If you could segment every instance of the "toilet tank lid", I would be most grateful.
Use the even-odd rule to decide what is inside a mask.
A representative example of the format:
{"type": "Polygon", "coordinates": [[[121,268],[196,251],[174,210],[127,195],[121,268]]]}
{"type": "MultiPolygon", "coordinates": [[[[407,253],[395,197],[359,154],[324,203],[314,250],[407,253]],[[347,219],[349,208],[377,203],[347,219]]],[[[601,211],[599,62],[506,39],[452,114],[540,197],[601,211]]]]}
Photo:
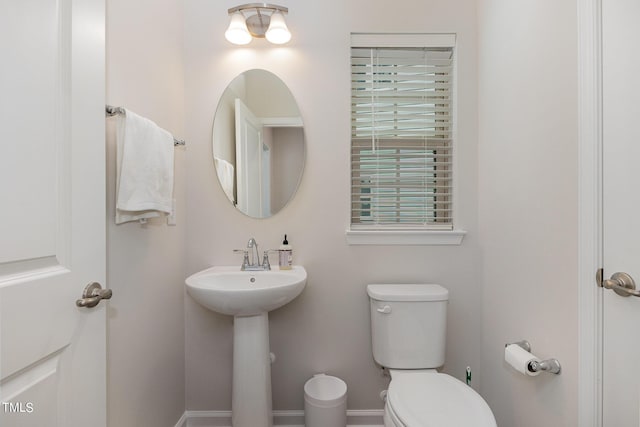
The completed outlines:
{"type": "Polygon", "coordinates": [[[448,300],[448,290],[440,285],[434,284],[371,284],[367,286],[367,292],[370,298],[379,301],[443,301],[448,300]]]}

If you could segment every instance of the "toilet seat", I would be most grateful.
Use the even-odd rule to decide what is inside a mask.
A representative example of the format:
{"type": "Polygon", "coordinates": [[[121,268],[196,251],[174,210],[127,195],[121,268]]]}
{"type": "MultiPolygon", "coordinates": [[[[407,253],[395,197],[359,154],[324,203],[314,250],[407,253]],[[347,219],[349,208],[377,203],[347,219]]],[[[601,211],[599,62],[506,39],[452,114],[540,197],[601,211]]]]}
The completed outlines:
{"type": "Polygon", "coordinates": [[[397,426],[416,427],[496,427],[495,419],[489,407],[479,394],[470,387],[451,376],[433,371],[394,371],[387,395],[387,415],[397,426]]]}
{"type": "Polygon", "coordinates": [[[384,427],[407,427],[394,412],[393,408],[387,400],[384,412],[384,427]]]}

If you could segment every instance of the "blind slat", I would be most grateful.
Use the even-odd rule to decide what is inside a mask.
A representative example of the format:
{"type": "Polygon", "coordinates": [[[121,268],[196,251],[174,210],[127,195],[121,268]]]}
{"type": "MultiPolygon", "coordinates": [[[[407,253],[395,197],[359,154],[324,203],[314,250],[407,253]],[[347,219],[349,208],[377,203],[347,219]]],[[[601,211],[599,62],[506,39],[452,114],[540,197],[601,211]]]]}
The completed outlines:
{"type": "MultiPolygon", "coordinates": [[[[400,192],[401,191],[409,191],[411,190],[422,191],[424,183],[417,184],[412,185],[406,185],[401,186],[395,185],[387,185],[381,188],[381,190],[387,190],[400,192]]],[[[354,187],[354,190],[351,197],[369,196],[372,194],[370,190],[370,186],[368,187],[364,185],[354,187]]],[[[442,192],[448,191],[449,187],[445,185],[438,185],[430,187],[435,191],[442,192]]]]}
{"type": "Polygon", "coordinates": [[[360,212],[364,213],[368,212],[372,212],[382,214],[387,214],[390,216],[395,217],[391,214],[400,214],[403,212],[408,212],[407,216],[412,216],[416,218],[420,218],[420,215],[413,215],[417,212],[442,213],[452,212],[449,210],[445,210],[441,209],[435,210],[426,210],[422,211],[415,210],[411,210],[408,208],[403,208],[402,210],[398,209],[392,209],[387,211],[380,209],[375,210],[353,209],[351,210],[355,213],[360,212]]]}
{"type": "MultiPolygon", "coordinates": [[[[385,72],[384,67],[397,67],[401,69],[409,69],[421,67],[428,69],[428,68],[441,69],[445,71],[451,66],[452,61],[448,59],[426,58],[428,59],[418,58],[388,58],[380,56],[375,61],[374,67],[378,67],[382,70],[379,72],[385,72]]],[[[361,56],[352,57],[352,71],[359,72],[372,69],[370,57],[361,56]]]]}
{"type": "MultiPolygon", "coordinates": [[[[384,148],[378,148],[378,152],[377,155],[379,159],[392,158],[421,158],[427,155],[435,157],[451,157],[451,154],[448,154],[450,147],[442,147],[438,148],[430,148],[429,151],[439,151],[436,153],[432,154],[428,152],[426,153],[422,152],[410,151],[400,153],[396,152],[390,153],[384,148]]],[[[361,152],[364,150],[360,150],[352,152],[352,158],[356,158],[356,159],[361,157],[367,160],[370,160],[373,153],[370,149],[368,152],[361,152]]]]}
{"type": "MultiPolygon", "coordinates": [[[[429,149],[434,149],[431,147],[437,147],[445,145],[451,141],[445,141],[439,140],[435,141],[425,140],[397,141],[392,139],[388,140],[380,139],[376,145],[379,149],[392,150],[402,150],[407,149],[407,150],[424,148],[429,149]]],[[[367,142],[360,140],[352,141],[352,149],[364,149],[368,148],[371,149],[371,145],[370,140],[367,142]]]]}

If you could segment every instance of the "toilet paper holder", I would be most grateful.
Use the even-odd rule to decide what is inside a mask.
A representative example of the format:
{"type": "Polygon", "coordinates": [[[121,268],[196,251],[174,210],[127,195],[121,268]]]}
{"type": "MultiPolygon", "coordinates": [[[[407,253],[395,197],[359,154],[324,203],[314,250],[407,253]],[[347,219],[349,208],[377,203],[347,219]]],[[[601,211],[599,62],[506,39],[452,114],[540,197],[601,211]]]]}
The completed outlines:
{"type": "MultiPolygon", "coordinates": [[[[554,358],[540,361],[533,360],[528,363],[527,369],[533,373],[542,371],[557,374],[561,373],[561,366],[558,360],[554,358]]],[[[531,353],[531,347],[530,343],[526,340],[522,340],[517,342],[509,343],[505,344],[505,348],[506,347],[512,344],[517,345],[526,351],[531,353]]]]}

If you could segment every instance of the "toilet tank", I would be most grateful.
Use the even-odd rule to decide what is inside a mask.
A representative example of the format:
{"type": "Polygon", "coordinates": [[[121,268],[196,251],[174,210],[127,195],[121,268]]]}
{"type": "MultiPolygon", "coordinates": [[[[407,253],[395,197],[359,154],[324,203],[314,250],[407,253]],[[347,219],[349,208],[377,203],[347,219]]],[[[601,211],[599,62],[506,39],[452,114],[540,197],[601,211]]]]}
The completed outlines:
{"type": "Polygon", "coordinates": [[[396,369],[430,369],[443,366],[445,359],[446,313],[448,298],[448,290],[437,284],[372,284],[366,287],[370,300],[372,339],[372,350],[375,361],[384,367],[396,369]]]}

